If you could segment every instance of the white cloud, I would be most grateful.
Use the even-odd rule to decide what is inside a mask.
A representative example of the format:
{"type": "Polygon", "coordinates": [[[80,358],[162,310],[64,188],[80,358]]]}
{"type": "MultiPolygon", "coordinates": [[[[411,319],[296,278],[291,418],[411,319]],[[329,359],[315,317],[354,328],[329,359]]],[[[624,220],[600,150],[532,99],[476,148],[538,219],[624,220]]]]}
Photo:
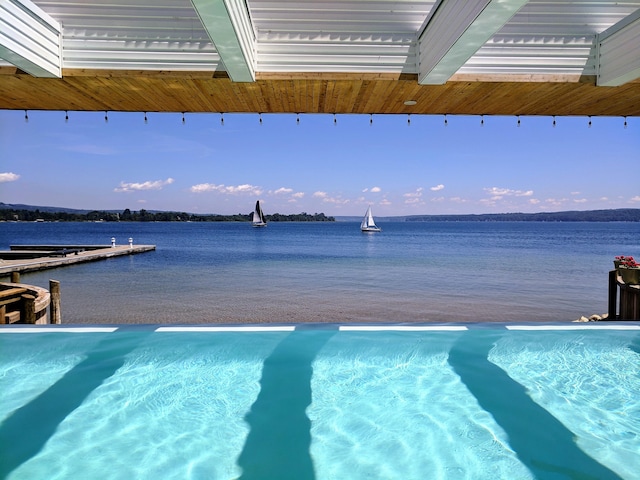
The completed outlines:
{"type": "Polygon", "coordinates": [[[630,199],[631,202],[640,202],[640,196],[635,196],[630,199]]]}
{"type": "Polygon", "coordinates": [[[272,192],[277,195],[290,193],[293,192],[293,189],[289,188],[282,187],[272,192]]]}
{"type": "Polygon", "coordinates": [[[0,183],[16,181],[20,178],[20,175],[10,172],[6,172],[4,173],[0,173],[0,183]]]}
{"type": "Polygon", "coordinates": [[[405,198],[404,204],[409,205],[414,205],[423,204],[425,203],[421,200],[423,188],[421,187],[415,190],[415,192],[411,192],[403,194],[405,198]]]}
{"type": "Polygon", "coordinates": [[[580,198],[582,199],[574,199],[573,202],[576,203],[586,203],[588,200],[584,198],[580,198]]]}
{"type": "Polygon", "coordinates": [[[527,196],[532,196],[534,192],[531,190],[524,191],[520,190],[516,190],[505,188],[495,187],[483,188],[492,198],[492,200],[499,200],[506,196],[514,196],[518,197],[527,196]]]}
{"type": "Polygon", "coordinates": [[[330,197],[326,192],[318,191],[313,194],[313,197],[322,199],[322,203],[329,203],[339,205],[344,205],[349,203],[350,201],[339,196],[337,197],[330,197]]]}
{"type": "Polygon", "coordinates": [[[370,192],[374,193],[378,193],[381,192],[381,188],[376,186],[377,187],[372,187],[370,190],[370,192]]]}
{"type": "Polygon", "coordinates": [[[303,192],[297,192],[291,195],[295,199],[300,199],[304,197],[305,195],[305,193],[303,192]]]}
{"type": "Polygon", "coordinates": [[[121,182],[119,187],[114,189],[115,192],[127,192],[149,190],[160,190],[165,186],[173,183],[175,179],[169,178],[166,180],[148,181],[140,183],[131,183],[121,182]]]}
{"type": "Polygon", "coordinates": [[[236,195],[240,194],[258,196],[262,194],[263,190],[259,187],[248,184],[244,184],[235,186],[227,186],[223,184],[218,185],[214,184],[205,183],[192,186],[189,190],[194,193],[216,192],[229,195],[236,195]]]}
{"type": "Polygon", "coordinates": [[[378,203],[383,206],[388,206],[392,205],[392,202],[385,198],[378,203]]]}
{"type": "Polygon", "coordinates": [[[421,187],[417,189],[416,190],[416,191],[403,194],[404,197],[407,198],[420,198],[422,195],[423,188],[421,187]]]}
{"type": "Polygon", "coordinates": [[[432,187],[430,187],[430,190],[436,192],[434,191],[439,191],[444,189],[445,188],[443,184],[439,184],[439,185],[432,187]]]}

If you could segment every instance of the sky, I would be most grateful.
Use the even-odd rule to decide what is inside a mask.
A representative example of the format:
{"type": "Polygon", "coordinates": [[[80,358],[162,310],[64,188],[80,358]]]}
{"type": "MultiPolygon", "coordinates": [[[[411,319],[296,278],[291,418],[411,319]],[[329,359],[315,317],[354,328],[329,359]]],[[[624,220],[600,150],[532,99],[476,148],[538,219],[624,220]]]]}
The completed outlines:
{"type": "Polygon", "coordinates": [[[68,121],[64,111],[27,111],[0,110],[0,203],[98,210],[154,210],[209,214],[251,213],[256,200],[261,200],[265,214],[324,213],[331,216],[362,216],[370,204],[375,216],[541,212],[626,208],[640,208],[640,117],[556,117],[552,117],[405,115],[241,114],[195,114],[157,113],[145,113],[101,112],[68,112],[68,121]]]}

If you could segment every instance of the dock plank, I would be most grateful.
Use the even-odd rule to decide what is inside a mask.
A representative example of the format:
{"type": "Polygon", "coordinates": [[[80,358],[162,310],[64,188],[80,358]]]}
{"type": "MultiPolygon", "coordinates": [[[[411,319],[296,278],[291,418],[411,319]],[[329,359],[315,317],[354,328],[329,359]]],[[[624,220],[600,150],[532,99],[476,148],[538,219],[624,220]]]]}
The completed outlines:
{"type": "MultiPolygon", "coordinates": [[[[47,256],[51,249],[43,249],[37,258],[0,260],[0,276],[4,276],[9,275],[13,272],[29,272],[61,267],[86,262],[96,261],[104,259],[153,251],[156,249],[156,245],[135,245],[131,246],[127,245],[119,246],[96,246],[99,248],[94,248],[85,245],[83,246],[74,246],[77,248],[84,248],[84,250],[76,254],[65,256],[47,256]]],[[[26,246],[19,246],[21,250],[26,246]]]]}

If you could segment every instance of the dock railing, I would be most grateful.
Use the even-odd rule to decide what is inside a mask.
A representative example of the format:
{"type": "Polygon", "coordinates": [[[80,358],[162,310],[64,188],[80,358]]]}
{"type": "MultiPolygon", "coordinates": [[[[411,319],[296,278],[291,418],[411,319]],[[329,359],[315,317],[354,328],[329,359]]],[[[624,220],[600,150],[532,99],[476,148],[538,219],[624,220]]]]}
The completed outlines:
{"type": "Polygon", "coordinates": [[[623,281],[617,270],[611,270],[609,274],[608,303],[608,320],[640,320],[640,285],[634,284],[628,284],[623,281]]]}
{"type": "Polygon", "coordinates": [[[50,279],[50,291],[36,286],[21,284],[19,278],[19,274],[13,273],[10,283],[0,283],[0,324],[38,324],[61,323],[60,308],[60,295],[59,282],[50,279]],[[50,307],[51,313],[47,312],[50,307]]]}

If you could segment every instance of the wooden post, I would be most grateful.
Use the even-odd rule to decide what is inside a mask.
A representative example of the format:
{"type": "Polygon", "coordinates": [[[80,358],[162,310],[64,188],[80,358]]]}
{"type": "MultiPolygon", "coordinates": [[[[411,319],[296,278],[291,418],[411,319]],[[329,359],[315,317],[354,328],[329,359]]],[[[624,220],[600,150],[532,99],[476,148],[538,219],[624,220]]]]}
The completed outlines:
{"type": "Polygon", "coordinates": [[[613,270],[609,272],[608,300],[608,320],[615,320],[617,317],[617,301],[618,295],[617,274],[617,270],[613,270]]]}
{"type": "Polygon", "coordinates": [[[12,272],[11,273],[11,283],[20,283],[20,273],[16,271],[12,272]]]}
{"type": "Polygon", "coordinates": [[[0,306],[0,324],[6,324],[6,307],[7,306],[4,305],[0,306]]]}
{"type": "Polygon", "coordinates": [[[61,302],[60,289],[60,282],[55,280],[49,280],[50,296],[50,324],[61,324],[61,310],[60,306],[61,302]]]}
{"type": "Polygon", "coordinates": [[[31,324],[35,324],[36,321],[35,302],[36,297],[32,295],[24,294],[22,296],[25,316],[24,323],[31,324]]]}

